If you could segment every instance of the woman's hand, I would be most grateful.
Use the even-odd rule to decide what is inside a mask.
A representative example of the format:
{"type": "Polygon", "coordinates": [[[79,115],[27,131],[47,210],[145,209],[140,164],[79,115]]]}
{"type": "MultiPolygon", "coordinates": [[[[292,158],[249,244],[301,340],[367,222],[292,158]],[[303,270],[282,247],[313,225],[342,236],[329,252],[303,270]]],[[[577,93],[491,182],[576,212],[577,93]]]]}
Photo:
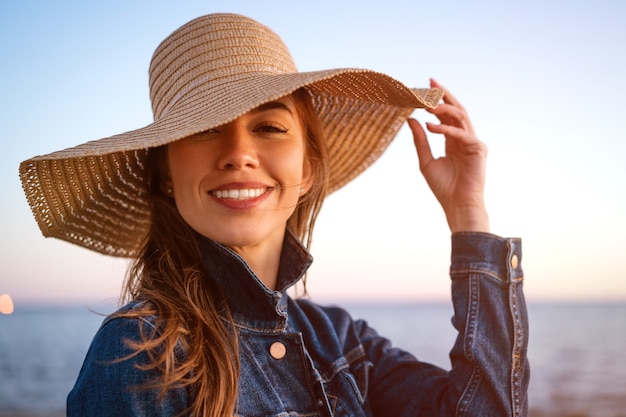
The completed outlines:
{"type": "Polygon", "coordinates": [[[425,123],[429,132],[445,135],[445,157],[434,159],[423,127],[415,119],[409,118],[408,123],[412,131],[419,160],[420,169],[428,184],[443,208],[450,228],[452,232],[467,231],[489,232],[489,222],[484,200],[485,173],[487,148],[475,135],[471,122],[466,111],[459,101],[436,81],[430,80],[431,87],[443,88],[445,92],[443,102],[434,109],[428,111],[436,116],[441,124],[425,123]]]}

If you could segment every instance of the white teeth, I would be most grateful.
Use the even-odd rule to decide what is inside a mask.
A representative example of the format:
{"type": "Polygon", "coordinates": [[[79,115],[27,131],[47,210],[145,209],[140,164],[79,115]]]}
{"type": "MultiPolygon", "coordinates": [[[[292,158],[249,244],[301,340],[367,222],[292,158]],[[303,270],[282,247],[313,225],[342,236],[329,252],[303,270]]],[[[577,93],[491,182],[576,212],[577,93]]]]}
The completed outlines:
{"type": "Polygon", "coordinates": [[[266,189],[242,189],[238,190],[234,189],[232,190],[220,190],[211,192],[218,198],[225,198],[241,200],[258,197],[264,193],[266,189]]]}

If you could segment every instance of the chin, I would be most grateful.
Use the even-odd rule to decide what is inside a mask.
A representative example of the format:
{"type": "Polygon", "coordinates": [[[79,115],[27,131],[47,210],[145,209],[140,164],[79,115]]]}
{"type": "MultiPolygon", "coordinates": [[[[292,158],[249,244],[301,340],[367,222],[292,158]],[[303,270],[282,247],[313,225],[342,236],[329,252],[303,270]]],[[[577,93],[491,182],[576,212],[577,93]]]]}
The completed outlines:
{"type": "MultiPolygon", "coordinates": [[[[233,248],[240,248],[253,247],[261,245],[264,243],[274,241],[279,237],[275,234],[259,234],[258,227],[253,230],[246,230],[236,231],[231,229],[226,233],[200,233],[204,236],[227,247],[233,248]]],[[[280,243],[282,244],[283,233],[280,237],[280,243]]]]}

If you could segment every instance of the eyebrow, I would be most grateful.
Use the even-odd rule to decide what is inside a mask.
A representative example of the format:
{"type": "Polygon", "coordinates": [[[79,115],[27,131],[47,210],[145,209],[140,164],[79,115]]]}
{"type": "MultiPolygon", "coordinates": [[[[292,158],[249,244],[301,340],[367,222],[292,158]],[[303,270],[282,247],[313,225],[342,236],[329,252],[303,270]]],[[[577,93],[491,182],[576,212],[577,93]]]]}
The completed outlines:
{"type": "Polygon", "coordinates": [[[284,103],[279,101],[271,101],[266,103],[262,104],[251,111],[251,113],[258,113],[271,110],[277,109],[281,109],[286,111],[293,115],[291,108],[284,103]]]}

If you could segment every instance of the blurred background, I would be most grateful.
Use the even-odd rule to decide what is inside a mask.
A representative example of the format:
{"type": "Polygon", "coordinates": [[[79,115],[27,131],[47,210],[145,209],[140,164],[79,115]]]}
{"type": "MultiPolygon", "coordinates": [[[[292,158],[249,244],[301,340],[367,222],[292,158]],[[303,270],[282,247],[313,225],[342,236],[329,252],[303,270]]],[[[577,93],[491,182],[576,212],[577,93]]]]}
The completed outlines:
{"type": "MultiPolygon", "coordinates": [[[[102,256],[64,242],[42,238],[21,189],[17,165],[25,159],[146,125],[151,122],[147,69],[153,50],[168,34],[192,18],[212,12],[238,12],[266,24],[284,39],[301,71],[343,67],[367,68],[387,73],[413,87],[426,87],[430,76],[442,82],[466,105],[480,138],[489,145],[487,197],[493,233],[523,237],[525,285],[531,319],[531,407],[534,415],[626,416],[626,287],[621,254],[626,243],[626,163],[626,135],[623,129],[626,88],[626,4],[618,1],[530,1],[516,3],[491,1],[321,1],[302,3],[283,1],[120,1],[97,2],[25,0],[0,3],[0,136],[4,149],[0,156],[3,214],[0,218],[0,294],[10,295],[16,307],[13,315],[0,314],[0,415],[63,415],[65,397],[75,379],[91,339],[102,318],[88,309],[106,313],[115,308],[127,261],[102,256]]],[[[409,130],[404,127],[383,157],[355,181],[328,198],[318,222],[312,250],[315,260],[308,279],[309,296],[323,303],[344,303],[355,315],[365,317],[384,334],[419,357],[448,367],[447,353],[455,336],[449,322],[449,233],[443,213],[421,177],[409,130]]],[[[432,148],[441,153],[442,139],[431,135],[432,148]]],[[[413,115],[420,121],[432,120],[424,111],[413,115]]]]}

